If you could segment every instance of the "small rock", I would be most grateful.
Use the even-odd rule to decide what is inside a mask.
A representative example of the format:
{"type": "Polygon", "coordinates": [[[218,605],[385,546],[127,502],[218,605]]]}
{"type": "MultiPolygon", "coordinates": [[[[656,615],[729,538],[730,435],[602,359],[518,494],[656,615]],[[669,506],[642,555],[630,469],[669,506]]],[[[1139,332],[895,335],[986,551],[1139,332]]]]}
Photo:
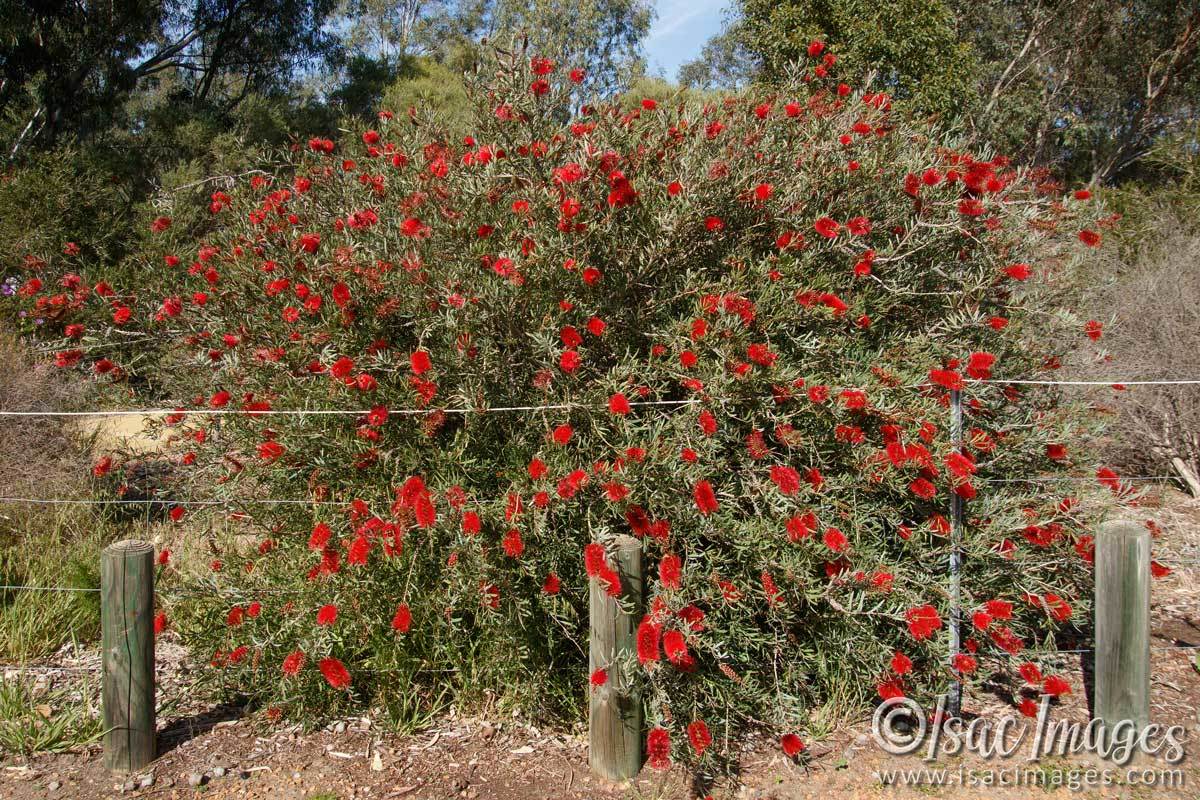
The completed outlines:
{"type": "Polygon", "coordinates": [[[217,766],[212,769],[212,773],[215,778],[220,778],[224,777],[227,773],[227,769],[223,766],[217,766]]]}
{"type": "Polygon", "coordinates": [[[139,788],[145,789],[153,786],[155,782],[155,778],[153,774],[147,774],[140,777],[137,782],[139,788]]]}
{"type": "Polygon", "coordinates": [[[54,792],[59,790],[62,785],[60,781],[55,780],[50,782],[47,786],[48,791],[54,792]]]}
{"type": "Polygon", "coordinates": [[[297,781],[297,782],[301,780],[301,773],[297,771],[292,773],[292,777],[293,781],[297,781]]]}
{"type": "Polygon", "coordinates": [[[129,780],[124,783],[121,787],[121,792],[131,792],[137,788],[137,784],[133,780],[129,780]]]}
{"type": "Polygon", "coordinates": [[[205,776],[199,773],[192,773],[187,777],[188,785],[192,787],[198,787],[203,785],[205,781],[205,776]]]}
{"type": "Polygon", "coordinates": [[[346,732],[346,726],[345,722],[338,721],[334,726],[334,732],[340,734],[346,732]]]}

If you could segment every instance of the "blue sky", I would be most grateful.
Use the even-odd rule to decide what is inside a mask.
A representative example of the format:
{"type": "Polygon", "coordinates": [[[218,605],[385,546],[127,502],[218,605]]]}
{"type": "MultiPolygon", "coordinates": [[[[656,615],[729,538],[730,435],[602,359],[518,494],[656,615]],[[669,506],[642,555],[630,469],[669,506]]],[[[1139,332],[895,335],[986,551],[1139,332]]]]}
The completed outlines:
{"type": "Polygon", "coordinates": [[[696,58],[707,39],[720,31],[724,11],[730,0],[653,0],[658,15],[644,46],[650,74],[660,74],[671,80],[675,80],[678,68],[682,63],[696,58]]]}

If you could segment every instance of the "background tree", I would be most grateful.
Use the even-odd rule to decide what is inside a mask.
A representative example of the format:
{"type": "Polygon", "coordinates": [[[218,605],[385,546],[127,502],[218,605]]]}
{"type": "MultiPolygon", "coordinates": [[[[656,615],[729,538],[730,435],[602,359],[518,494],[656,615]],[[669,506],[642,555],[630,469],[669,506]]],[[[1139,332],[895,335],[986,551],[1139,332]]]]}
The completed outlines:
{"type": "Polygon", "coordinates": [[[723,31],[706,46],[700,58],[681,69],[680,80],[688,85],[729,87],[744,84],[749,77],[769,83],[803,55],[810,40],[823,37],[832,43],[847,76],[873,76],[873,85],[891,93],[914,113],[937,113],[944,125],[961,126],[977,143],[988,143],[1026,163],[1049,167],[1070,181],[1111,183],[1135,177],[1151,166],[1143,158],[1165,139],[1183,134],[1195,119],[1200,90],[1197,49],[1200,44],[1200,3],[1165,0],[888,0],[783,0],[739,0],[723,31]]]}

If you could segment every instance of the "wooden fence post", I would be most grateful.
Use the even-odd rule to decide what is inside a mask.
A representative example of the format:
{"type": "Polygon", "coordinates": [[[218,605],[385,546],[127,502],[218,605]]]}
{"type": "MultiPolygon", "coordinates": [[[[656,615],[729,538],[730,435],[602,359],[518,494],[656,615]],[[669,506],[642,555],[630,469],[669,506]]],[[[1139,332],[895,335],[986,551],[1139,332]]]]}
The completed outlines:
{"type": "Polygon", "coordinates": [[[103,666],[102,701],[105,732],[104,743],[105,766],[113,772],[130,773],[144,768],[155,758],[156,746],[154,648],[154,546],[148,542],[127,540],[105,547],[101,560],[101,603],[103,666]]]}
{"type": "Polygon", "coordinates": [[[605,685],[591,688],[589,722],[589,765],[594,773],[608,780],[619,781],[634,777],[641,770],[643,713],[641,694],[632,687],[632,676],[625,675],[623,665],[636,658],[637,628],[644,614],[643,598],[642,543],[631,535],[617,538],[616,563],[623,590],[620,600],[609,597],[602,582],[593,580],[590,586],[589,609],[590,614],[589,673],[603,667],[609,673],[605,685]]]}
{"type": "Polygon", "coordinates": [[[1095,715],[1104,721],[1106,733],[1111,734],[1118,723],[1129,721],[1135,726],[1128,734],[1121,732],[1120,738],[1137,735],[1149,722],[1150,688],[1150,533],[1143,525],[1128,521],[1114,521],[1102,525],[1096,542],[1095,581],[1095,715]]]}

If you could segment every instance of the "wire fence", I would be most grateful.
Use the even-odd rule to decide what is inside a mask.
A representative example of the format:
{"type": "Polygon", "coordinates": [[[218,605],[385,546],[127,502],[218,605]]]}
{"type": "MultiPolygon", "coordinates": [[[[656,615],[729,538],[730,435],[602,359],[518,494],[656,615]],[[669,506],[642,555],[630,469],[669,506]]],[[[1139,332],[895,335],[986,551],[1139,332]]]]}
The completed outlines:
{"type": "MultiPolygon", "coordinates": [[[[83,411],[47,410],[0,410],[0,417],[164,417],[185,418],[189,416],[287,416],[310,417],[345,416],[361,417],[373,413],[373,409],[327,409],[177,408],[99,409],[83,411]]],[[[0,496],[0,504],[113,506],[156,505],[178,507],[222,507],[230,509],[237,505],[278,506],[348,506],[352,501],[281,498],[240,498],[236,500],[216,500],[165,498],[52,498],[0,496]]],[[[1200,379],[1066,380],[1019,379],[972,379],[963,381],[963,388],[972,385],[1055,386],[1107,386],[1117,390],[1138,386],[1200,386],[1200,379]]],[[[470,414],[501,413],[530,413],[565,410],[600,409],[601,405],[582,403],[553,403],[555,404],[406,409],[388,409],[388,415],[413,416],[437,413],[470,414]]],[[[1054,475],[1011,478],[977,478],[978,483],[1000,484],[1076,482],[1099,482],[1097,475],[1054,475]]],[[[77,666],[0,664],[0,672],[93,673],[101,671],[101,664],[87,667],[77,666]]],[[[1007,654],[1009,659],[1032,660],[1096,653],[1095,648],[1066,648],[1007,654]]],[[[35,592],[100,593],[101,589],[42,585],[0,584],[0,592],[35,592]]],[[[628,401],[630,407],[680,407],[705,403],[699,397],[676,400],[628,401]]],[[[1121,483],[1180,481],[1179,475],[1147,475],[1117,477],[1121,483]]],[[[1175,643],[1170,645],[1152,645],[1154,651],[1200,651],[1200,644],[1175,643]]],[[[1165,557],[1165,567],[1200,567],[1200,559],[1165,557]]],[[[299,590],[255,589],[256,594],[298,596],[306,593],[299,590]]],[[[894,388],[925,389],[941,384],[923,382],[894,388]]],[[[952,402],[951,415],[963,413],[960,403],[952,402]]],[[[961,611],[956,602],[951,615],[960,622],[961,611]]],[[[183,598],[187,593],[165,592],[168,598],[183,598]]],[[[951,571],[956,578],[960,563],[952,559],[951,571]]],[[[950,654],[952,658],[959,650],[959,644],[953,641],[950,654]]],[[[1005,654],[987,654],[983,657],[1005,659],[1005,654]]],[[[952,401],[958,401],[959,390],[951,390],[952,401]]],[[[833,391],[863,387],[827,387],[833,391]]],[[[211,591],[194,594],[212,597],[211,591]]]]}

